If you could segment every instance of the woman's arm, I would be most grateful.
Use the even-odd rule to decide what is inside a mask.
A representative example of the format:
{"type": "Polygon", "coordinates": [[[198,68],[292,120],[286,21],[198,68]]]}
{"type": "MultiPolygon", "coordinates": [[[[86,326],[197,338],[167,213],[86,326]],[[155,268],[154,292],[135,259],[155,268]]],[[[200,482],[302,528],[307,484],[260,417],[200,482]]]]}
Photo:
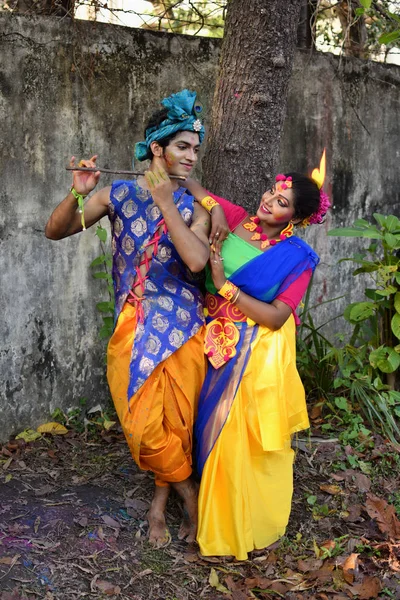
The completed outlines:
{"type": "MultiPolygon", "coordinates": [[[[261,325],[265,326],[274,331],[280,329],[285,323],[300,300],[306,289],[309,281],[310,275],[307,270],[304,275],[300,276],[301,280],[296,289],[296,297],[294,301],[298,300],[293,308],[294,302],[290,300],[289,287],[284,293],[280,295],[271,303],[267,303],[256,299],[241,290],[236,294],[235,306],[249,318],[261,325]]],[[[211,270],[214,284],[217,290],[221,290],[226,281],[223,269],[223,265],[218,255],[212,252],[210,259],[211,270]]],[[[296,282],[291,285],[295,286],[296,282]]]]}
{"type": "Polygon", "coordinates": [[[260,301],[242,291],[240,291],[237,301],[235,302],[235,306],[249,318],[261,325],[265,326],[274,331],[279,330],[284,324],[292,313],[291,307],[285,303],[276,299],[270,304],[260,301]]]}
{"type": "MultiPolygon", "coordinates": [[[[211,229],[209,237],[209,244],[216,246],[217,251],[220,252],[222,243],[227,237],[230,231],[229,223],[227,219],[227,215],[225,210],[217,199],[214,205],[210,208],[202,201],[206,198],[210,198],[210,193],[196,181],[188,177],[184,183],[188,190],[193,196],[197,202],[203,206],[211,215],[211,229]]],[[[227,201],[224,201],[228,204],[231,204],[227,201]]]]}
{"type": "Polygon", "coordinates": [[[186,224],[174,203],[171,182],[167,173],[161,168],[151,171],[145,171],[145,176],[148,188],[154,201],[159,208],[163,216],[174,246],[182,259],[192,272],[200,272],[205,266],[208,260],[210,251],[208,241],[209,226],[210,226],[208,213],[200,206],[196,204],[192,224],[190,228],[186,224]]]}

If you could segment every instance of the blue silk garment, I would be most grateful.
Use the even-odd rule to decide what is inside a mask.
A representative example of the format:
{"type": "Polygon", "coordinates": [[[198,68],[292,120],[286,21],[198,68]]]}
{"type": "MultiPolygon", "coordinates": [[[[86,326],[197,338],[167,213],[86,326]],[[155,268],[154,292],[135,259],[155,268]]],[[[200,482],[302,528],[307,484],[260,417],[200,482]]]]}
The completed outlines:
{"type": "MultiPolygon", "coordinates": [[[[197,468],[200,475],[227,418],[247,363],[251,349],[251,344],[257,334],[258,325],[251,327],[245,322],[235,323],[241,336],[236,347],[237,354],[217,371],[211,364],[208,365],[207,376],[200,395],[197,420],[195,426],[197,468]],[[219,404],[220,400],[223,405],[223,411],[219,404]]],[[[319,261],[319,257],[308,244],[296,236],[292,236],[247,261],[229,276],[229,280],[246,293],[259,300],[270,303],[280,294],[284,292],[306,269],[314,270],[319,261]]],[[[240,252],[240,246],[248,243],[231,233],[224,243],[222,252],[227,268],[229,261],[229,255],[240,252]]],[[[208,291],[215,292],[215,288],[208,291]]]]}
{"type": "MultiPolygon", "coordinates": [[[[143,300],[140,300],[142,317],[137,326],[131,357],[128,393],[128,400],[137,392],[159,363],[163,361],[197,333],[204,322],[202,294],[194,283],[192,274],[179,255],[166,228],[162,227],[163,218],[160,210],[154,202],[149,192],[140,187],[136,181],[115,181],[112,186],[110,197],[109,215],[112,227],[113,277],[115,296],[115,324],[136,278],[136,270],[144,259],[148,244],[154,238],[160,237],[154,244],[148,272],[144,282],[143,300]]],[[[190,226],[193,214],[194,199],[184,188],[180,188],[173,194],[175,204],[186,224],[190,226]]]]}

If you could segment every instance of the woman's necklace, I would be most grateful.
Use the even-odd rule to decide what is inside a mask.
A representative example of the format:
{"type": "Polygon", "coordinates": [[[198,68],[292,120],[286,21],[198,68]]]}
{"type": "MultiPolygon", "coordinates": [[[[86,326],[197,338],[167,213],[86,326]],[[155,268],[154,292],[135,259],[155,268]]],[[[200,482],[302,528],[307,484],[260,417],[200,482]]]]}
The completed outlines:
{"type": "Polygon", "coordinates": [[[264,249],[270,246],[273,246],[289,237],[293,236],[293,224],[290,222],[282,231],[277,239],[273,239],[269,240],[267,235],[263,231],[262,227],[260,225],[260,218],[256,216],[250,218],[251,223],[244,223],[243,226],[245,229],[251,232],[255,231],[254,235],[249,239],[256,241],[261,240],[261,249],[264,249]]]}

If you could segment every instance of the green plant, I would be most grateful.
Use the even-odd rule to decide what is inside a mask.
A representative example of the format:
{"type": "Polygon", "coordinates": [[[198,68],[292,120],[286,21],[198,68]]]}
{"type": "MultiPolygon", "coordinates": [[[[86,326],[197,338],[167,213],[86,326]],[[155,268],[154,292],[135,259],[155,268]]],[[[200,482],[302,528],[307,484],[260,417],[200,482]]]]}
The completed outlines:
{"type": "MultiPolygon", "coordinates": [[[[308,290],[301,316],[302,322],[297,339],[297,356],[299,371],[309,398],[316,400],[324,406],[325,421],[321,428],[325,431],[339,429],[341,442],[359,448],[371,441],[370,432],[365,423],[373,430],[379,430],[394,443],[400,441],[400,429],[396,420],[400,415],[400,393],[394,390],[395,372],[400,361],[400,293],[399,288],[400,278],[399,259],[400,237],[400,221],[396,217],[374,214],[377,226],[360,219],[350,228],[332,230],[329,235],[365,237],[374,240],[365,251],[345,260],[355,261],[359,267],[353,272],[355,276],[362,274],[372,277],[376,287],[366,289],[367,302],[358,302],[348,305],[343,315],[353,327],[346,343],[343,335],[336,335],[336,342],[331,341],[320,332],[326,324],[316,326],[311,313],[317,307],[310,307],[311,285],[308,290]]],[[[328,323],[339,317],[335,316],[328,323]]]]}
{"type": "Polygon", "coordinates": [[[335,411],[339,423],[346,426],[348,430],[348,441],[353,439],[356,446],[356,440],[363,441],[363,434],[360,423],[356,423],[356,415],[360,413],[373,430],[378,429],[393,442],[400,441],[400,430],[395,419],[400,413],[400,393],[390,389],[388,385],[384,384],[376,371],[368,361],[370,347],[367,342],[358,347],[347,344],[342,348],[331,348],[326,357],[327,361],[336,364],[337,369],[333,384],[332,393],[329,397],[331,410],[335,411]],[[357,430],[359,435],[354,435],[357,430]]]}
{"type": "Polygon", "coordinates": [[[296,343],[297,343],[296,358],[300,374],[308,396],[313,399],[327,399],[330,395],[332,389],[336,371],[336,365],[327,359],[328,354],[334,347],[332,343],[321,333],[322,328],[336,319],[341,315],[334,316],[321,325],[317,326],[313,320],[312,313],[316,308],[328,303],[334,302],[344,296],[325,301],[315,306],[310,306],[310,298],[312,287],[312,279],[304,300],[303,309],[300,315],[301,323],[298,332],[296,343]]]}
{"type": "Polygon", "coordinates": [[[398,517],[399,515],[400,517],[400,492],[394,492],[389,498],[389,502],[394,506],[398,517]]]}
{"type": "Polygon", "coordinates": [[[52,412],[51,417],[54,421],[64,425],[67,423],[68,418],[66,414],[59,408],[58,407],[52,412]]]}
{"type": "Polygon", "coordinates": [[[374,212],[374,219],[378,225],[372,225],[362,218],[354,222],[354,227],[333,229],[327,233],[331,236],[358,237],[376,240],[370,244],[368,248],[350,258],[345,258],[341,261],[352,261],[359,265],[352,275],[368,274],[374,282],[374,288],[365,288],[366,301],[352,303],[345,309],[344,316],[354,327],[350,345],[367,347],[367,358],[374,371],[387,374],[387,382],[393,389],[395,380],[394,374],[400,365],[400,220],[393,215],[385,216],[374,212]]]}
{"type": "Polygon", "coordinates": [[[97,258],[93,260],[90,266],[91,268],[102,267],[101,270],[96,270],[93,275],[94,278],[105,280],[109,297],[108,301],[103,301],[96,304],[96,308],[102,313],[103,324],[99,332],[100,339],[106,339],[110,338],[113,331],[114,324],[114,320],[113,316],[115,304],[114,301],[114,290],[111,270],[112,266],[112,255],[106,251],[107,230],[100,225],[97,225],[96,234],[100,241],[101,253],[97,258]]]}

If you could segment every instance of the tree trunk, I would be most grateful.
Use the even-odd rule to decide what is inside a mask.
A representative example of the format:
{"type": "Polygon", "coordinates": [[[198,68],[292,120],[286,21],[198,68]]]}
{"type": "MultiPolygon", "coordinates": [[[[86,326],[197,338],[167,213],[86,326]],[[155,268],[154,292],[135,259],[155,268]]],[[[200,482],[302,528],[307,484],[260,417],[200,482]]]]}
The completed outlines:
{"type": "Polygon", "coordinates": [[[357,17],[355,11],[356,8],[361,8],[362,6],[358,0],[341,0],[336,7],[336,11],[342,27],[344,40],[344,53],[346,56],[350,56],[362,58],[367,58],[365,50],[365,44],[367,36],[365,21],[363,16],[357,17]]]}
{"type": "Polygon", "coordinates": [[[271,181],[278,162],[281,133],[285,115],[288,88],[296,42],[296,34],[302,0],[246,0],[231,0],[228,5],[224,39],[221,55],[219,75],[213,102],[212,121],[209,132],[206,155],[203,162],[205,182],[209,190],[253,210],[271,181]]]}
{"type": "Polygon", "coordinates": [[[300,18],[297,30],[297,47],[303,49],[315,49],[315,31],[316,15],[318,4],[318,0],[303,0],[300,13],[300,18]]]}

